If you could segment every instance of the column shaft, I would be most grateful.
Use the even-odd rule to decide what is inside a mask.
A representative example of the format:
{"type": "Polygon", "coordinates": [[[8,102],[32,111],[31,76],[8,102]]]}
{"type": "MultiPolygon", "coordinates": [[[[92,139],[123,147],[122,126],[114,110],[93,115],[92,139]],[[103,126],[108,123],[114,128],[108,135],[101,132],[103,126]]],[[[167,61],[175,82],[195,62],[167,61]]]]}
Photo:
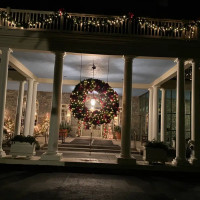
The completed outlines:
{"type": "Polygon", "coordinates": [[[184,64],[184,60],[182,59],[178,59],[177,64],[177,86],[176,91],[177,89],[176,100],[176,157],[173,161],[172,163],[175,165],[182,165],[186,164],[186,160],[185,141],[185,104],[184,87],[185,81],[184,64]]]}
{"type": "Polygon", "coordinates": [[[37,84],[39,84],[35,81],[34,80],[33,87],[32,102],[32,107],[30,121],[30,126],[29,135],[33,136],[34,131],[35,117],[36,108],[37,92],[37,84]]]}
{"type": "Polygon", "coordinates": [[[193,64],[192,65],[192,93],[191,112],[191,138],[194,142],[194,151],[191,159],[191,163],[200,165],[200,135],[199,137],[200,129],[200,93],[199,89],[200,79],[200,71],[199,73],[200,60],[194,60],[193,64]]]}
{"type": "Polygon", "coordinates": [[[26,107],[25,119],[24,126],[24,134],[25,136],[29,135],[30,125],[31,112],[32,108],[32,102],[33,86],[33,79],[28,78],[28,90],[27,92],[26,107]]]}
{"type": "Polygon", "coordinates": [[[166,93],[165,89],[162,88],[161,90],[162,94],[161,99],[161,142],[165,142],[165,138],[166,126],[166,93]]]}
{"type": "Polygon", "coordinates": [[[130,149],[131,145],[130,141],[131,137],[130,138],[131,134],[131,109],[132,89],[132,64],[133,58],[131,57],[125,56],[124,76],[123,87],[122,107],[122,129],[121,148],[121,158],[123,158],[127,159],[131,158],[131,153],[130,149]]]}
{"type": "Polygon", "coordinates": [[[55,62],[54,75],[53,90],[52,105],[50,123],[49,139],[48,144],[48,149],[46,153],[42,155],[41,159],[44,160],[60,160],[62,155],[57,152],[58,150],[58,136],[60,120],[61,108],[62,92],[62,88],[63,68],[63,59],[65,54],[62,52],[56,52],[55,62]]]}
{"type": "Polygon", "coordinates": [[[157,142],[158,138],[158,88],[157,86],[153,86],[153,126],[152,124],[153,135],[152,133],[153,137],[152,140],[156,140],[157,142]]]}
{"type": "Polygon", "coordinates": [[[153,87],[149,88],[149,115],[148,130],[148,141],[152,141],[153,136],[151,135],[153,134],[152,129],[153,128],[152,125],[153,111],[153,88],[151,88],[153,87]]]}
{"type": "Polygon", "coordinates": [[[9,55],[10,55],[11,49],[7,48],[1,48],[2,51],[0,65],[0,100],[1,98],[0,103],[0,157],[4,157],[6,155],[2,148],[3,139],[3,135],[4,119],[4,115],[6,100],[7,85],[8,73],[9,55]]]}
{"type": "Polygon", "coordinates": [[[20,83],[18,96],[17,109],[15,124],[15,135],[20,135],[21,122],[22,114],[23,101],[24,95],[24,86],[26,82],[27,81],[21,81],[20,83]]]}

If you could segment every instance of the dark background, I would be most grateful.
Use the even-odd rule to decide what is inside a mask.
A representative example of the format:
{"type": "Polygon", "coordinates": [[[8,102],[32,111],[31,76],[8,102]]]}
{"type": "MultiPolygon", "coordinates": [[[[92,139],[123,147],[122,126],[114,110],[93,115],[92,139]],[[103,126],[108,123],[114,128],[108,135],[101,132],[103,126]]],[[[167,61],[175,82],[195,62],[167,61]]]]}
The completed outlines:
{"type": "Polygon", "coordinates": [[[56,11],[63,8],[68,12],[74,12],[95,14],[118,15],[126,15],[130,12],[134,13],[135,16],[148,17],[170,18],[183,19],[196,19],[200,18],[200,7],[197,2],[199,0],[193,1],[195,0],[189,0],[186,2],[182,1],[170,0],[137,0],[139,1],[131,0],[126,0],[112,1],[106,0],[98,1],[92,0],[94,1],[87,1],[81,0],[83,1],[71,0],[72,1],[67,0],[63,1],[59,0],[54,1],[32,0],[27,1],[15,0],[0,0],[0,8],[4,8],[8,7],[19,9],[47,10],[52,11],[56,11]]]}

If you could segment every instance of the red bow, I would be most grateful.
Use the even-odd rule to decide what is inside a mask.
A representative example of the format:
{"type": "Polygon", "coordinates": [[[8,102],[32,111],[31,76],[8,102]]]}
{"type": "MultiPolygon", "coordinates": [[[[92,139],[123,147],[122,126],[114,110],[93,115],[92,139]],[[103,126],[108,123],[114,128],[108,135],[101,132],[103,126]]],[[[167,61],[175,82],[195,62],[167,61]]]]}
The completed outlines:
{"type": "Polygon", "coordinates": [[[129,15],[129,19],[132,19],[134,16],[135,15],[131,12],[129,12],[128,15],[129,15]]]}
{"type": "Polygon", "coordinates": [[[64,12],[64,8],[60,8],[62,9],[59,9],[59,15],[61,16],[64,12]]]}

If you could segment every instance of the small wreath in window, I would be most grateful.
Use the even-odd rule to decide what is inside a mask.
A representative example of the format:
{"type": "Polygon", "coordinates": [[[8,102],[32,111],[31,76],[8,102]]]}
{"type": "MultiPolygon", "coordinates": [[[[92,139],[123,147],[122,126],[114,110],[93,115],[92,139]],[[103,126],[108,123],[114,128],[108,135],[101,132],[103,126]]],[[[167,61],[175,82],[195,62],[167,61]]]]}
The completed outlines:
{"type": "Polygon", "coordinates": [[[109,84],[97,79],[85,79],[75,86],[75,87],[70,96],[70,105],[69,107],[75,118],[79,120],[83,121],[91,126],[92,124],[94,125],[98,125],[106,123],[110,123],[112,119],[116,116],[119,109],[119,102],[118,95],[109,85],[109,84]],[[88,98],[87,97],[89,93],[93,94],[94,95],[94,99],[98,101],[100,105],[100,109],[89,109],[85,104],[88,98]]]}

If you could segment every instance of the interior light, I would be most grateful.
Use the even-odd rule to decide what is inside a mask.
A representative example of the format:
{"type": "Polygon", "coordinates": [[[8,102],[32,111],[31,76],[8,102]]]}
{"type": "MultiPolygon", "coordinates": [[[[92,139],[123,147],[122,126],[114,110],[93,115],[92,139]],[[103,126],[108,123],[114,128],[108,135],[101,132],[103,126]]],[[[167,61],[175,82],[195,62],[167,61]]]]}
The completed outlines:
{"type": "Polygon", "coordinates": [[[92,107],[89,109],[93,112],[94,111],[94,107],[92,107]]]}
{"type": "Polygon", "coordinates": [[[91,105],[94,106],[95,106],[96,100],[95,99],[91,99],[91,105]]]}

